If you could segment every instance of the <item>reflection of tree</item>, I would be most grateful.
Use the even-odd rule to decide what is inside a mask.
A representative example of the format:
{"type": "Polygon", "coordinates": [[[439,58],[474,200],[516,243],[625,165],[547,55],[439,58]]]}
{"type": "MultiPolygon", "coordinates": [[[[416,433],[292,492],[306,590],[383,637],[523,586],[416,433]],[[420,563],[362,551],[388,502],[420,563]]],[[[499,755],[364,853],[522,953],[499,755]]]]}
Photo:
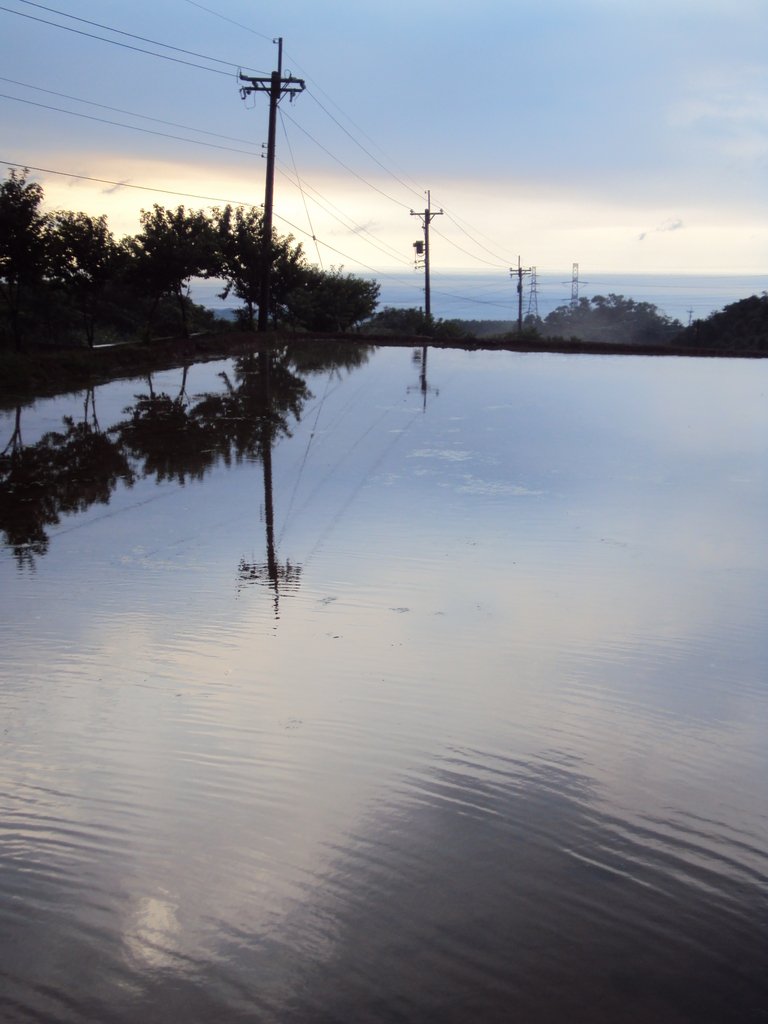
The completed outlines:
{"type": "Polygon", "coordinates": [[[48,549],[48,528],[57,524],[64,513],[83,511],[97,503],[106,504],[120,480],[130,486],[137,476],[180,483],[200,479],[218,462],[262,461],[264,476],[264,513],[267,554],[264,564],[242,561],[238,570],[241,582],[263,581],[276,591],[297,585],[302,567],[278,561],[275,548],[272,485],[272,448],[281,437],[290,436],[292,422],[300,420],[305,404],[312,396],[302,374],[342,368],[350,370],[367,362],[371,346],[291,345],[238,358],[229,374],[221,374],[222,390],[191,397],[187,394],[187,367],[176,396],[156,391],[149,376],[146,389],[125,411],[126,417],[110,429],[101,430],[96,415],[93,389],[84,394],[82,423],[66,418],[62,430],[46,433],[35,445],[22,445],[22,411],[17,409],[12,435],[0,455],[0,528],[20,565],[30,565],[48,549]]]}
{"type": "Polygon", "coordinates": [[[237,461],[247,458],[260,458],[267,438],[270,445],[280,436],[290,436],[289,424],[291,417],[299,421],[304,404],[311,395],[304,380],[292,373],[284,356],[263,352],[250,354],[235,361],[233,378],[224,373],[220,375],[224,386],[220,393],[204,395],[194,408],[193,413],[204,425],[216,454],[229,464],[233,458],[237,461]]]}
{"type": "Polygon", "coordinates": [[[376,347],[368,344],[323,340],[322,344],[314,340],[306,343],[296,342],[285,347],[285,359],[299,374],[343,369],[349,371],[365,365],[376,347]]]}
{"type": "Polygon", "coordinates": [[[48,549],[47,527],[58,524],[63,514],[83,511],[97,503],[108,504],[112,492],[121,479],[130,486],[134,476],[120,441],[111,438],[100,430],[93,409],[90,423],[87,414],[92,405],[92,392],[87,392],[85,400],[85,419],[81,424],[68,417],[63,420],[65,430],[46,433],[36,444],[24,447],[20,443],[20,409],[17,413],[14,437],[0,457],[0,483],[4,497],[0,510],[0,526],[20,565],[34,565],[35,556],[43,555],[48,549]]]}
{"type": "Polygon", "coordinates": [[[201,479],[216,460],[216,453],[212,449],[205,425],[191,414],[186,392],[187,367],[185,367],[179,394],[174,398],[163,392],[155,394],[150,376],[148,380],[148,394],[136,395],[136,404],[127,408],[130,418],[113,429],[132,457],[143,461],[142,472],[145,477],[154,476],[158,481],[175,480],[182,485],[189,479],[201,479]]]}

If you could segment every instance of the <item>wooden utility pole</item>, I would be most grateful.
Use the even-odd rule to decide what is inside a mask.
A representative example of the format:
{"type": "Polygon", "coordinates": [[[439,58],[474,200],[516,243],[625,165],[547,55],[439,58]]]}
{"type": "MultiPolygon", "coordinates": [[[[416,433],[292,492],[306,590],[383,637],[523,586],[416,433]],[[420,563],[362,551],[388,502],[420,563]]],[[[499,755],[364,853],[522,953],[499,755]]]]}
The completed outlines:
{"type": "Polygon", "coordinates": [[[424,250],[423,254],[425,275],[425,313],[428,331],[431,331],[432,320],[431,315],[430,270],[429,225],[435,216],[443,214],[443,210],[431,211],[431,192],[427,190],[427,208],[422,212],[411,210],[410,215],[419,217],[422,221],[424,233],[424,250]]]}
{"type": "Polygon", "coordinates": [[[282,36],[272,41],[278,43],[278,69],[272,72],[269,78],[256,78],[239,74],[240,80],[251,84],[241,87],[240,92],[242,99],[254,92],[266,92],[269,97],[269,114],[267,152],[266,154],[267,164],[263,221],[263,260],[261,274],[258,319],[258,332],[267,331],[270,300],[270,283],[273,259],[273,247],[272,230],[274,183],[275,147],[277,106],[284,95],[288,95],[291,100],[306,87],[304,80],[289,76],[282,78],[282,36]]]}
{"type": "Polygon", "coordinates": [[[520,256],[518,256],[518,263],[517,268],[510,268],[510,273],[513,278],[517,276],[518,309],[518,334],[522,334],[523,322],[523,314],[522,310],[523,302],[523,276],[532,272],[532,268],[523,268],[521,265],[520,256]]]}

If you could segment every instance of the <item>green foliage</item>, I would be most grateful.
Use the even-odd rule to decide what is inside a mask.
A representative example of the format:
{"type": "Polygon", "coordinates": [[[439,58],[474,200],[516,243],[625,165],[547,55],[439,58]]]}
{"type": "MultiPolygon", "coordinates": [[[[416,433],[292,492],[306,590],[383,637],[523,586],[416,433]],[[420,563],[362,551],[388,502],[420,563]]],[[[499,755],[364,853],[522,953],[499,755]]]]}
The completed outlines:
{"type": "Polygon", "coordinates": [[[21,318],[24,298],[31,288],[43,279],[48,263],[48,220],[41,210],[43,191],[39,184],[27,181],[28,170],[10,171],[8,179],[0,185],[0,290],[9,322],[11,334],[17,348],[21,348],[23,331],[21,318]]]}
{"type": "Polygon", "coordinates": [[[645,345],[669,343],[681,326],[679,322],[661,313],[655,305],[647,302],[640,302],[612,293],[607,296],[597,295],[590,299],[582,298],[575,304],[561,306],[551,312],[542,322],[546,334],[577,338],[585,341],[645,345]]]}
{"type": "Polygon", "coordinates": [[[705,320],[698,320],[682,331],[675,339],[678,344],[721,351],[768,352],[768,292],[763,292],[761,296],[754,295],[726,306],[720,311],[712,314],[705,320]]]}
{"type": "Polygon", "coordinates": [[[356,327],[372,316],[376,308],[380,287],[377,282],[367,280],[351,274],[344,274],[341,267],[325,271],[312,267],[306,267],[300,284],[286,295],[284,304],[286,317],[289,321],[310,331],[327,332],[343,332],[356,327]]]}
{"type": "Polygon", "coordinates": [[[437,339],[458,339],[474,337],[467,322],[455,319],[446,320],[433,317],[429,323],[423,310],[414,307],[399,309],[392,307],[386,307],[374,314],[365,326],[366,333],[408,337],[431,337],[437,339]]]}
{"type": "Polygon", "coordinates": [[[214,277],[218,258],[215,235],[210,219],[203,210],[187,211],[182,205],[171,211],[155,203],[151,211],[141,211],[142,232],[133,239],[133,276],[153,300],[150,322],[160,298],[174,295],[180,308],[182,334],[188,337],[187,307],[184,301],[191,277],[214,277]]]}
{"type": "Polygon", "coordinates": [[[116,242],[103,215],[95,218],[88,214],[60,211],[52,215],[50,222],[51,277],[60,284],[81,315],[88,345],[93,348],[95,325],[100,301],[110,281],[115,279],[126,264],[127,251],[116,242]]]}
{"type": "MultiPolygon", "coordinates": [[[[211,313],[189,301],[189,288],[192,278],[216,278],[224,281],[223,299],[235,295],[244,305],[236,311],[240,327],[252,330],[261,297],[262,273],[266,256],[262,214],[258,209],[228,206],[209,211],[165,208],[157,204],[141,213],[141,232],[117,242],[104,218],[63,210],[47,216],[41,212],[42,186],[26,181],[26,172],[12,172],[0,188],[0,291],[6,306],[0,310],[0,337],[12,338],[20,348],[22,334],[38,347],[49,342],[62,346],[93,345],[98,340],[116,341],[153,334],[188,336],[191,329],[212,331],[222,326],[211,313]]],[[[343,332],[357,327],[375,312],[380,285],[334,268],[325,272],[307,263],[301,246],[290,236],[282,237],[272,231],[269,315],[272,324],[314,331],[343,332]]]]}
{"type": "MultiPolygon", "coordinates": [[[[225,281],[225,287],[219,298],[226,299],[232,293],[244,303],[243,309],[237,311],[239,325],[253,331],[255,324],[255,312],[259,305],[265,254],[263,216],[257,208],[232,207],[228,205],[222,209],[215,209],[212,214],[219,259],[216,275],[225,281]]],[[[280,238],[273,229],[272,238],[272,266],[270,276],[270,316],[274,320],[283,312],[286,298],[294,289],[301,286],[307,269],[301,245],[295,243],[291,236],[280,238]]]]}

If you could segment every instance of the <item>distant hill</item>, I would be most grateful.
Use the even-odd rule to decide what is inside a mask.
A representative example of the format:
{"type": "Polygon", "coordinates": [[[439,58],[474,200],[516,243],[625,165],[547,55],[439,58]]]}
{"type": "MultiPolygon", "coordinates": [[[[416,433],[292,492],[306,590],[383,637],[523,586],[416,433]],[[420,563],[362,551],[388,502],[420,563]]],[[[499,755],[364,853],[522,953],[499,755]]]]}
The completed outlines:
{"type": "Polygon", "coordinates": [[[768,354],[768,293],[764,292],[761,296],[754,295],[726,306],[721,311],[711,314],[706,320],[698,320],[680,332],[674,339],[674,343],[681,346],[722,351],[753,351],[768,354]]]}

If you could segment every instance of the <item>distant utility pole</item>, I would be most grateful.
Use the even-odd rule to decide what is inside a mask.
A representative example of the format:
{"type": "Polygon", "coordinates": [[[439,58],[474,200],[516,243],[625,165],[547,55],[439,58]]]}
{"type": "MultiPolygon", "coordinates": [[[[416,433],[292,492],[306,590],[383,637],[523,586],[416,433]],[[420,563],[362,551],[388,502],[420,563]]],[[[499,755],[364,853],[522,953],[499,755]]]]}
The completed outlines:
{"type": "Polygon", "coordinates": [[[427,208],[422,212],[418,212],[411,209],[410,215],[419,217],[422,221],[424,233],[423,253],[420,250],[420,243],[414,243],[417,257],[423,254],[423,261],[425,273],[425,314],[428,332],[431,330],[432,321],[431,316],[430,271],[429,227],[432,220],[435,216],[443,214],[443,210],[431,211],[431,192],[427,189],[427,208]]]}
{"type": "Polygon", "coordinates": [[[575,307],[578,303],[579,283],[579,266],[578,262],[574,262],[572,266],[571,295],[570,305],[575,307]]]}
{"type": "Polygon", "coordinates": [[[273,259],[272,230],[275,152],[276,118],[278,105],[283,96],[288,95],[291,101],[299,93],[305,89],[305,81],[291,76],[282,78],[282,51],[283,39],[280,37],[272,41],[278,44],[278,69],[272,72],[269,78],[256,78],[240,74],[238,79],[251,84],[240,88],[240,93],[243,100],[250,94],[256,92],[266,92],[269,97],[269,115],[267,152],[266,156],[267,162],[263,224],[263,260],[260,285],[260,294],[258,316],[258,332],[265,332],[268,328],[268,321],[270,290],[270,282],[273,259]]]}
{"type": "Polygon", "coordinates": [[[510,268],[510,273],[513,279],[516,275],[518,279],[516,287],[518,296],[518,334],[522,333],[523,321],[523,313],[522,309],[523,303],[523,276],[532,273],[533,268],[522,268],[520,260],[520,256],[518,256],[518,263],[517,268],[510,268]]]}

